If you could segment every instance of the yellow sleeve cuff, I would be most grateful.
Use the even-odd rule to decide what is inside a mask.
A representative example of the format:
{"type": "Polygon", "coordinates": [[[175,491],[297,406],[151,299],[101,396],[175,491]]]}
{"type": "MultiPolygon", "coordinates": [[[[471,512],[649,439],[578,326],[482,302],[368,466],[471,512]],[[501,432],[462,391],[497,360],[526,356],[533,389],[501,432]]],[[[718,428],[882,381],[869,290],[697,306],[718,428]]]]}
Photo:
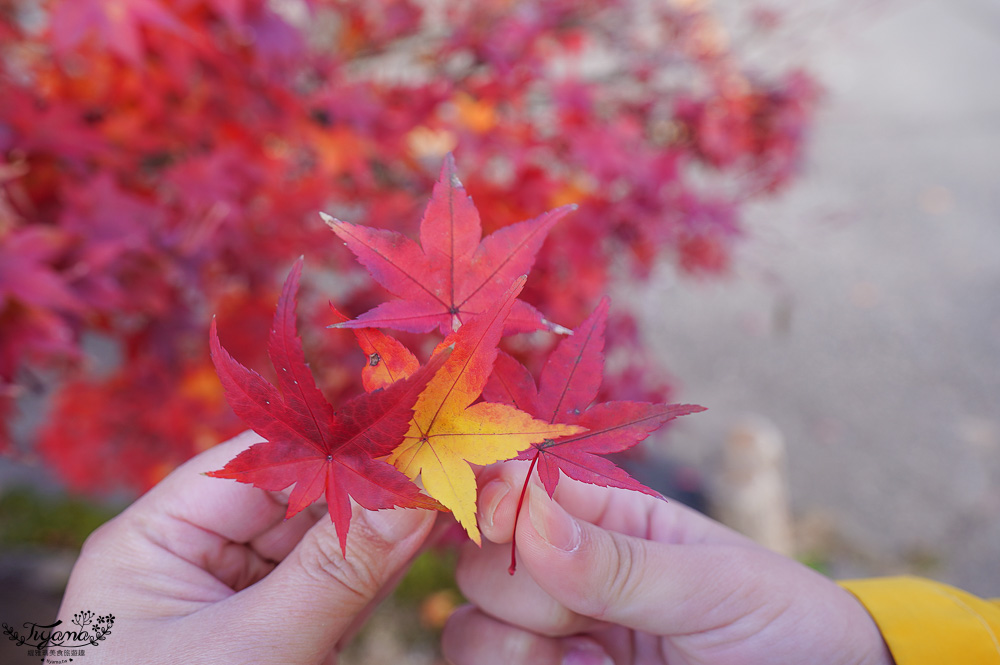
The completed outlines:
{"type": "Polygon", "coordinates": [[[839,584],[855,595],[873,617],[897,665],[935,665],[949,663],[967,663],[979,665],[1000,665],[1000,600],[988,601],[948,585],[917,577],[892,577],[886,578],[843,581],[839,584]]]}

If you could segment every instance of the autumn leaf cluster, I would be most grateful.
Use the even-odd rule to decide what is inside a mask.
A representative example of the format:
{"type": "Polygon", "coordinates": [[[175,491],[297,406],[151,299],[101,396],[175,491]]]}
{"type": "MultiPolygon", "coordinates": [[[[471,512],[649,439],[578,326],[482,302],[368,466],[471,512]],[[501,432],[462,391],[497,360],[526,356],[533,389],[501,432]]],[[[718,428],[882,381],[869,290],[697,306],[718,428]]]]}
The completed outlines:
{"type": "Polygon", "coordinates": [[[536,309],[519,298],[544,238],[567,208],[503,228],[483,238],[478,212],[458,178],[453,158],[448,154],[420,224],[420,244],[398,233],[323,217],[374,278],[396,296],[353,319],[341,320],[334,327],[352,328],[368,360],[362,374],[367,392],[334,408],[318,389],[306,363],[295,320],[295,304],[303,263],[297,261],[285,283],[269,335],[268,354],[276,372],[277,388],[238,362],[221,346],[214,321],[211,332],[212,356],[233,411],[266,440],[248,448],[211,476],[238,480],[270,491],[291,488],[287,512],[289,518],[324,495],[344,553],[351,517],[351,498],[369,510],[397,507],[449,509],[474,542],[481,541],[476,519],[477,485],[474,467],[511,459],[530,459],[550,496],[562,474],[586,483],[636,490],[658,496],[601,455],[628,450],[672,418],[703,410],[699,406],[628,401],[594,404],[603,378],[604,329],[609,307],[607,299],[551,353],[537,385],[529,371],[507,354],[497,363],[502,335],[556,328],[536,309]],[[403,345],[380,329],[445,333],[424,365],[403,345]]]}
{"type": "MultiPolygon", "coordinates": [[[[352,354],[353,338],[319,333],[337,318],[317,295],[335,283],[338,308],[356,314],[383,305],[383,286],[409,305],[385,304],[369,317],[406,316],[442,331],[487,303],[483,295],[458,292],[440,309],[385,271],[368,280],[339,239],[316,216],[317,209],[365,227],[412,235],[445,153],[458,153],[487,238],[549,209],[552,216],[533,222],[539,246],[530,278],[504,325],[524,327],[539,317],[567,326],[584,319],[606,289],[614,269],[641,280],[658,261],[670,261],[686,274],[723,273],[743,229],[742,207],[790,181],[814,107],[814,87],[800,71],[755,75],[706,3],[636,3],[614,0],[423,2],[407,0],[0,0],[0,449],[42,462],[72,489],[92,492],[145,489],[182,461],[243,427],[227,405],[203,341],[210,315],[240,324],[219,327],[227,350],[251,367],[268,365],[263,344],[288,258],[306,253],[311,267],[299,298],[305,334],[326,393],[334,402],[361,390],[360,369],[335,362],[352,354]]],[[[622,358],[601,384],[601,399],[665,400],[670,388],[647,370],[641,340],[627,311],[615,311],[606,328],[622,358]]],[[[553,342],[520,342],[512,352],[533,371],[542,366],[553,342]]],[[[748,14],[741,33],[760,42],[774,34],[748,14]]],[[[415,323],[399,336],[409,344],[429,329],[415,323]]],[[[445,286],[449,276],[432,272],[427,282],[445,286]]]]}

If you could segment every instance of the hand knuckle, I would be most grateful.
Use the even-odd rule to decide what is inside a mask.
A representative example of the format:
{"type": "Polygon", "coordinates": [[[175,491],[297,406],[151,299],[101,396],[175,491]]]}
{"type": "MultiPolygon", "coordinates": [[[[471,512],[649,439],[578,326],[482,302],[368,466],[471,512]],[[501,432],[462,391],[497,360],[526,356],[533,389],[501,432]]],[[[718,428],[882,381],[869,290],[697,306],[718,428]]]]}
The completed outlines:
{"type": "Polygon", "coordinates": [[[351,595],[364,599],[374,596],[380,587],[377,565],[366,552],[352,551],[348,558],[343,555],[338,542],[317,538],[315,547],[307,548],[303,568],[321,584],[335,584],[351,595]]]}
{"type": "Polygon", "coordinates": [[[606,576],[600,593],[593,595],[594,606],[586,614],[602,621],[612,607],[620,606],[636,596],[644,578],[643,572],[647,564],[645,550],[639,546],[630,538],[611,538],[608,559],[610,575],[606,576]]]}

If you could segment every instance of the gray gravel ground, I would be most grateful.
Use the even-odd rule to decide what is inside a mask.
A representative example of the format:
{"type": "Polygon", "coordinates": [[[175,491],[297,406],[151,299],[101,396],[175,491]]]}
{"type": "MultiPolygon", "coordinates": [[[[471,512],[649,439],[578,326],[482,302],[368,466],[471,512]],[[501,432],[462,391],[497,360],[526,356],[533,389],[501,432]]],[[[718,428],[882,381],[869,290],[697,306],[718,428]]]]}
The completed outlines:
{"type": "Polygon", "coordinates": [[[643,333],[682,387],[681,397],[710,407],[707,413],[684,419],[671,436],[671,453],[714,475],[726,432],[745,414],[763,415],[779,426],[787,442],[792,509],[812,541],[817,530],[834,576],[849,576],[914,571],[953,583],[980,594],[1000,596],[1000,4],[993,0],[963,0],[959,2],[901,2],[862,20],[850,20],[844,34],[830,35],[804,55],[827,92],[804,175],[781,199],[751,210],[754,235],[741,251],[734,280],[692,284],[664,271],[647,289],[624,288],[616,301],[632,301],[644,312],[643,333]]]}

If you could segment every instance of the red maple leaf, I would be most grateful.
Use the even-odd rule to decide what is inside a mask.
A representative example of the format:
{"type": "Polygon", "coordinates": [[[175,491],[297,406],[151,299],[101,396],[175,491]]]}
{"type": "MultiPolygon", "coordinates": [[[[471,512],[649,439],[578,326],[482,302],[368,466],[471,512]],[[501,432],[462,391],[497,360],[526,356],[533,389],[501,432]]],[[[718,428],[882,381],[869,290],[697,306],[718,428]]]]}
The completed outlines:
{"type": "Polygon", "coordinates": [[[135,65],[142,65],[144,52],[142,44],[141,28],[146,26],[155,27],[181,34],[186,34],[186,28],[171,12],[156,0],[63,0],[51,9],[52,42],[57,52],[64,52],[72,49],[94,32],[98,43],[135,65]]]}
{"type": "MultiPolygon", "coordinates": [[[[324,214],[323,218],[379,283],[400,299],[383,303],[353,320],[338,325],[342,327],[384,327],[413,332],[428,332],[438,327],[445,335],[457,329],[469,316],[481,313],[498,300],[516,279],[530,271],[537,253],[551,227],[575,206],[563,206],[533,219],[506,226],[483,238],[479,214],[458,178],[453,157],[448,154],[421,222],[419,244],[396,232],[345,223],[324,214]]],[[[537,309],[519,299],[506,323],[505,333],[554,328],[537,309]]]]}
{"type": "Polygon", "coordinates": [[[84,308],[78,296],[68,285],[65,278],[53,267],[69,243],[65,234],[39,225],[20,228],[2,236],[3,242],[0,246],[0,313],[9,300],[18,300],[31,307],[69,312],[81,312],[84,308]]]}
{"type": "Polygon", "coordinates": [[[232,409],[253,429],[267,440],[240,453],[220,470],[208,473],[212,477],[233,479],[275,492],[296,484],[289,497],[286,518],[293,516],[325,493],[330,515],[344,552],[351,514],[350,497],[370,511],[395,506],[437,509],[441,504],[421,493],[418,487],[391,465],[377,458],[386,455],[401,442],[413,414],[412,408],[423,388],[444,362],[447,353],[438,354],[416,373],[383,389],[358,396],[335,410],[317,388],[306,362],[295,324],[295,299],[302,268],[301,258],[287,277],[275,314],[267,352],[279,376],[277,388],[232,358],[220,344],[214,320],[210,339],[213,359],[232,409]]]}
{"type": "MultiPolygon", "coordinates": [[[[534,444],[516,458],[531,461],[517,509],[519,515],[532,470],[537,466],[539,477],[549,496],[553,495],[561,472],[581,482],[642,492],[660,498],[660,494],[640,483],[623,470],[602,456],[631,448],[668,421],[682,415],[703,411],[703,407],[695,405],[618,401],[592,404],[600,388],[604,365],[603,348],[609,301],[605,296],[591,315],[568,337],[562,340],[549,357],[542,371],[538,389],[529,371],[509,355],[502,355],[495,364],[494,372],[482,394],[486,400],[511,404],[548,422],[585,426],[586,431],[534,444]]],[[[513,543],[510,573],[515,569],[513,543]]]]}

